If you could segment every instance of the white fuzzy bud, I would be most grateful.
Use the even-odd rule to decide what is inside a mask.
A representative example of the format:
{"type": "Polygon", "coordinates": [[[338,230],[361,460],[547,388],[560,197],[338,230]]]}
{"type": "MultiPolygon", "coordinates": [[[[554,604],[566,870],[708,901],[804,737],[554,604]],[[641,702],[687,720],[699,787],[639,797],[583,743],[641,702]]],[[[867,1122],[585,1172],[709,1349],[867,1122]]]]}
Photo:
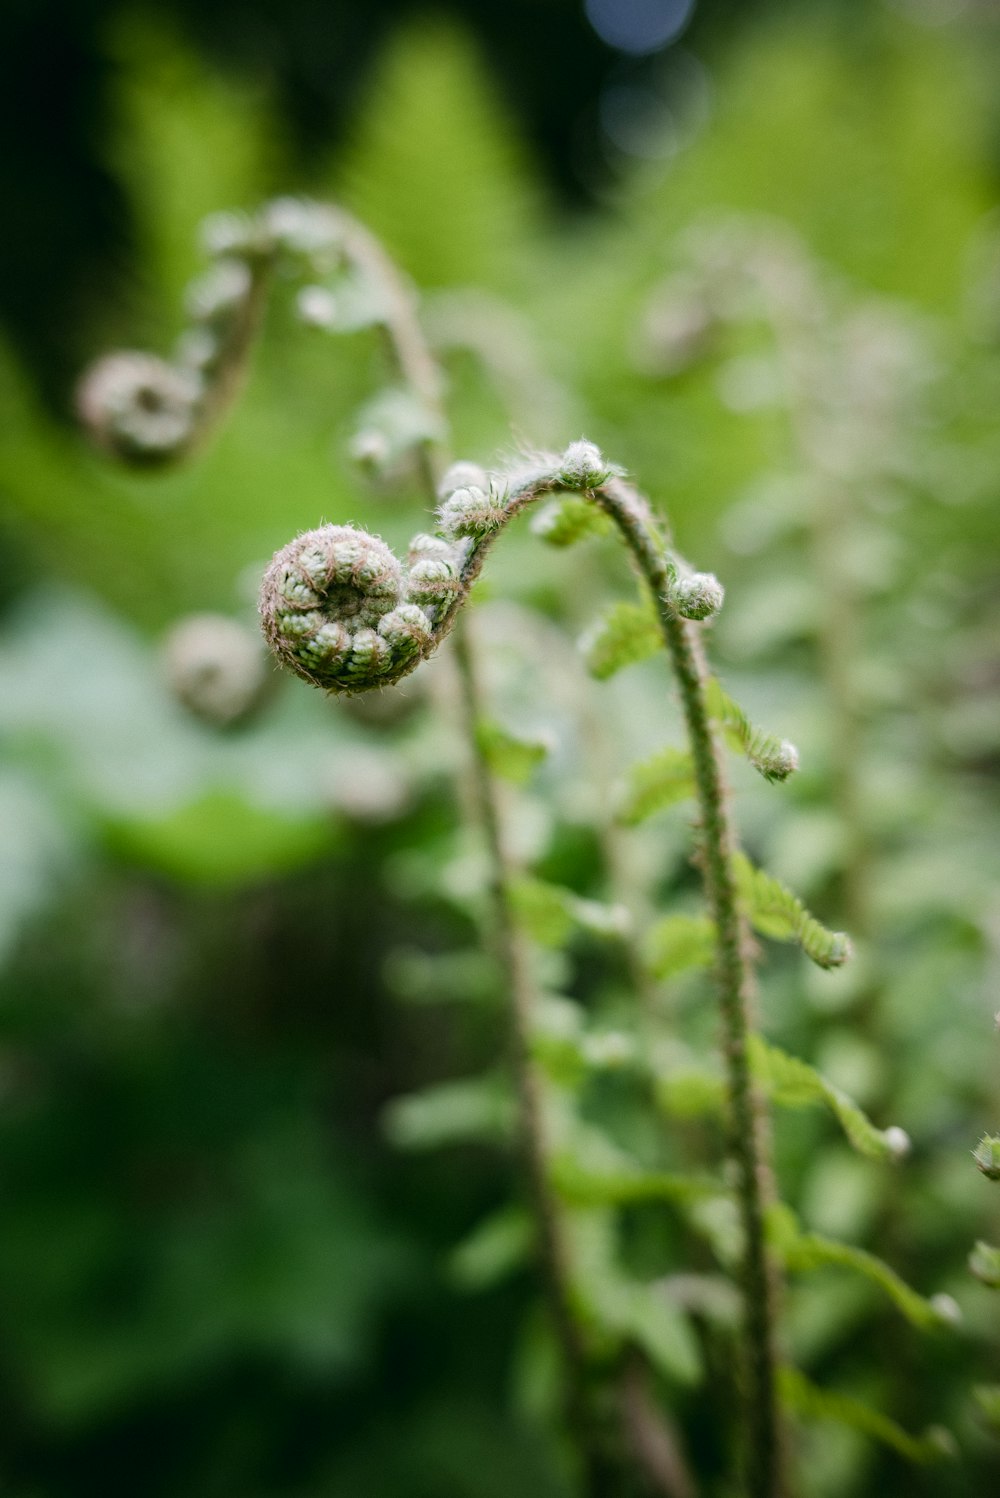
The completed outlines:
{"type": "Polygon", "coordinates": [[[296,302],[296,308],[299,319],[308,326],[326,330],[335,327],[337,312],[337,302],[332,292],[323,286],[309,285],[299,291],[296,302]]]}
{"type": "Polygon", "coordinates": [[[609,477],[611,470],[597,446],[589,441],[582,439],[568,445],[559,462],[559,478],[568,488],[586,490],[599,487],[609,477]]]}
{"type": "Polygon", "coordinates": [[[693,573],[676,581],[670,590],[669,600],[678,614],[685,618],[698,621],[708,618],[719,612],[724,600],[724,589],[716,577],[708,573],[693,573]]]}
{"type": "Polygon", "coordinates": [[[164,662],[168,686],[178,701],[199,718],[218,727],[227,727],[246,718],[260,702],[273,678],[267,669],[267,660],[258,635],[227,616],[200,613],[182,620],[170,632],[164,645],[164,662]]]}

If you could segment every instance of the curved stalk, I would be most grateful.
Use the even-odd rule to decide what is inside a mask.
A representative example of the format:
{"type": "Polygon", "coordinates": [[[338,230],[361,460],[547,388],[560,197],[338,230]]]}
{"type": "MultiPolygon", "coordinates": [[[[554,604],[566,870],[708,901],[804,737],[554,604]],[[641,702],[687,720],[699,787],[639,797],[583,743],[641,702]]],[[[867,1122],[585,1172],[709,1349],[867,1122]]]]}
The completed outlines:
{"type": "Polygon", "coordinates": [[[730,1111],[730,1148],[738,1170],[738,1202],[743,1233],[742,1284],[744,1303],[746,1362],[744,1373],[746,1476],[749,1498],[777,1498],[784,1490],[782,1442],[776,1381],[776,1270],[766,1248],[765,1213],[773,1194],[767,1114],[751,1077],[748,1046],[753,1021],[754,985],[749,933],[739,905],[732,863],[736,843],[721,745],[708,708],[708,674],[696,628],[678,613],[669,599],[677,572],[646,500],[618,476],[578,487],[557,464],[529,473],[511,486],[501,503],[502,515],[490,531],[475,538],[465,561],[457,593],[435,628],[437,640],[449,631],[502,526],[523,509],[552,491],[576,487],[607,514],[616,526],[650,592],[682,702],[693,761],[700,817],[700,866],[708,904],[716,930],[716,981],[721,1013],[730,1111]]]}

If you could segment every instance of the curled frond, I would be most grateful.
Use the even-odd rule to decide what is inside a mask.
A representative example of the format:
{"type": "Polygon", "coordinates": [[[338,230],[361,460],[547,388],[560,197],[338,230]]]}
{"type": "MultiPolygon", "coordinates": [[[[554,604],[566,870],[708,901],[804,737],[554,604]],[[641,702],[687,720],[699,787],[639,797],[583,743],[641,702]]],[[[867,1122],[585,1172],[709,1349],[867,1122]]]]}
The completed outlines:
{"type": "Polygon", "coordinates": [[[830,931],[819,922],[787,887],[774,877],[755,867],[742,852],[736,852],[733,860],[738,889],[752,924],[758,932],[774,940],[797,943],[808,958],[818,966],[828,969],[841,966],[850,958],[852,951],[850,940],[844,933],[830,931]]]}
{"type": "Polygon", "coordinates": [[[750,1058],[755,1075],[773,1101],[780,1106],[795,1108],[818,1103],[827,1106],[837,1119],[851,1144],[861,1153],[875,1159],[899,1161],[910,1151],[910,1141],[907,1133],[896,1125],[880,1131],[852,1099],[806,1062],[770,1044],[757,1034],[750,1037],[750,1058]]]}
{"type": "Polygon", "coordinates": [[[713,717],[721,723],[732,746],[744,754],[753,767],[769,782],[782,782],[799,767],[799,757],[795,746],[787,741],[778,739],[753,725],[736,702],[726,694],[715,677],[709,680],[709,709],[713,717]]]}
{"type": "Polygon", "coordinates": [[[779,1388],[783,1402],[794,1414],[809,1420],[828,1420],[853,1428],[883,1444],[914,1464],[925,1465],[955,1457],[955,1443],[950,1433],[942,1427],[932,1426],[921,1436],[912,1436],[894,1421],[858,1399],[836,1392],[820,1389],[797,1370],[786,1366],[779,1371],[779,1388]]]}

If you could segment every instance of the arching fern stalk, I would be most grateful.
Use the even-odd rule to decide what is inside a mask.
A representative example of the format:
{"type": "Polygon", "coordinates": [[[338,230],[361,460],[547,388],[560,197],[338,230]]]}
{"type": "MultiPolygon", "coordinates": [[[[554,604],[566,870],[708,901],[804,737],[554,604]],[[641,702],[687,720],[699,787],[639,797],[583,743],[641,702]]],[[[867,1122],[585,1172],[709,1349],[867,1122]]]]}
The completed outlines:
{"type": "MultiPolygon", "coordinates": [[[[645,499],[586,442],[577,442],[559,458],[507,476],[482,474],[480,483],[466,483],[447,494],[439,510],[440,535],[416,537],[405,570],[379,539],[339,525],[308,532],[278,552],[266,574],[261,597],[263,628],[279,659],[302,677],[328,690],[354,692],[401,679],[427,657],[451,631],[494,542],[514,516],[544,497],[560,493],[576,494],[605,513],[617,528],[647,586],[683,703],[700,814],[701,864],[712,921],[728,1083],[731,1151],[739,1167],[738,1196],[744,1236],[743,1266],[746,1336],[746,1429],[749,1491],[757,1498],[781,1492],[780,1435],[776,1385],[775,1278],[765,1244],[765,1210],[771,1195],[765,1120],[752,1077],[750,1056],[752,972],[746,919],[738,887],[735,838],[729,813],[718,725],[711,714],[711,683],[693,621],[711,616],[722,604],[722,589],[714,577],[685,569],[670,551],[645,499]]],[[[769,778],[784,778],[795,765],[789,746],[777,746],[766,759],[769,778]]],[[[849,955],[846,938],[834,938],[823,956],[834,966],[849,955]]]]}

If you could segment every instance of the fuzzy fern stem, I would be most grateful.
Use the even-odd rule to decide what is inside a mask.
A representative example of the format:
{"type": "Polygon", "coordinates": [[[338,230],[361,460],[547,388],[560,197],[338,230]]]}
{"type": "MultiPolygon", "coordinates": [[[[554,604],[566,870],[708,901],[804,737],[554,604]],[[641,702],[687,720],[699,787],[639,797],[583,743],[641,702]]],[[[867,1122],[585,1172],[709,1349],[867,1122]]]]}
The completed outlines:
{"type": "Polygon", "coordinates": [[[690,743],[700,814],[700,862],[706,893],[716,932],[716,979],[721,1009],[730,1109],[730,1148],[738,1169],[738,1200],[743,1233],[742,1285],[745,1311],[745,1408],[746,1482],[749,1498],[777,1498],[785,1491],[776,1371],[776,1273],[765,1242],[765,1211],[772,1195],[767,1118],[752,1077],[749,1051],[754,993],[749,934],[738,901],[733,858],[736,848],[721,746],[709,709],[710,678],[696,630],[672,601],[676,596],[676,574],[671,554],[646,501],[633,487],[606,469],[595,449],[581,442],[560,459],[518,479],[491,505],[467,506],[472,515],[467,523],[451,512],[459,532],[473,535],[462,573],[460,589],[438,623],[437,633],[447,633],[502,526],[522,509],[553,490],[575,489],[605,512],[617,528],[649,590],[682,701],[690,743]]]}

